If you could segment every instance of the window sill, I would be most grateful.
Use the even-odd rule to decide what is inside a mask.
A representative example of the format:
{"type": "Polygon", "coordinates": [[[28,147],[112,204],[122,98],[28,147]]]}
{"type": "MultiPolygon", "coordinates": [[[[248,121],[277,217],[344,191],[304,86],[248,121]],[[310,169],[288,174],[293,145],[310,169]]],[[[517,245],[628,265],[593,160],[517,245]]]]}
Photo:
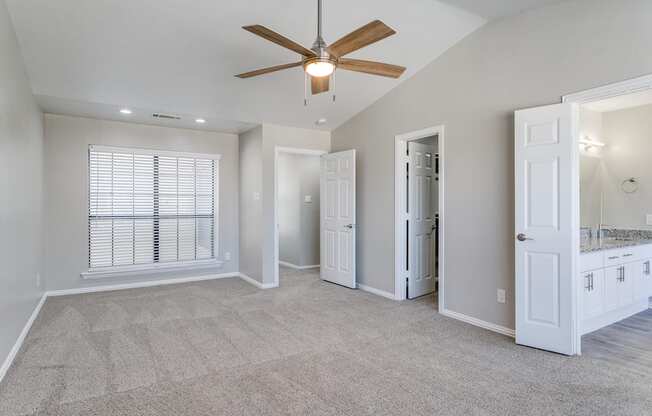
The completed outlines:
{"type": "Polygon", "coordinates": [[[224,262],[215,259],[207,260],[187,262],[171,263],[151,265],[127,266],[121,266],[106,268],[96,269],[81,273],[82,279],[98,279],[116,277],[127,277],[149,275],[164,273],[192,271],[213,270],[221,268],[224,262]]]}

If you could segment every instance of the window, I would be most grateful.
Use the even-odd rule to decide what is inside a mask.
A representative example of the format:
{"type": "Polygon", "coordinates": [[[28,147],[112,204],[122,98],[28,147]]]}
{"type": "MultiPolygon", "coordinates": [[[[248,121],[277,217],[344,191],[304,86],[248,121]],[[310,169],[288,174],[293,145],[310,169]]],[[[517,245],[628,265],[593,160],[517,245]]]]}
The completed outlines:
{"type": "Polygon", "coordinates": [[[116,269],[143,268],[206,262],[216,259],[217,221],[217,182],[219,156],[187,154],[100,146],[89,146],[89,268],[91,272],[116,269]]]}

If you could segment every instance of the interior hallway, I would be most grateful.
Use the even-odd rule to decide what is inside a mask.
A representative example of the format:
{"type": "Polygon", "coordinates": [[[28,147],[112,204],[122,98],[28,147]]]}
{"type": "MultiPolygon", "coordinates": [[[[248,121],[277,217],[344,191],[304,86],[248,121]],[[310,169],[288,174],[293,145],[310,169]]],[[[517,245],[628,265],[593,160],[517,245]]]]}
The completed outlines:
{"type": "MultiPolygon", "coordinates": [[[[607,328],[584,339],[585,356],[570,358],[515,345],[512,339],[436,314],[432,296],[400,303],[319,281],[317,270],[299,272],[282,268],[281,288],[262,291],[237,278],[159,287],[49,298],[0,389],[0,415],[262,415],[283,414],[306,415],[589,415],[594,414],[643,415],[652,408],[649,347],[652,343],[651,331],[638,331],[639,348],[615,351],[611,346],[609,356],[622,353],[621,359],[609,358],[599,352],[607,339],[616,342],[615,328],[607,328]]],[[[634,325],[641,319],[652,319],[650,313],[627,320],[619,325],[634,325]]]]}

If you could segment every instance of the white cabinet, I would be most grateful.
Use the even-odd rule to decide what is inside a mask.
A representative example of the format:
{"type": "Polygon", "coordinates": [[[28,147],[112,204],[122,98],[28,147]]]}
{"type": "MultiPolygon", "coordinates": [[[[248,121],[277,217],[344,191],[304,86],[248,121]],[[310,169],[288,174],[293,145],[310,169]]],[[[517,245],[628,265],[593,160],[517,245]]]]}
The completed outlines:
{"type": "Polygon", "coordinates": [[[584,290],[583,305],[583,319],[591,319],[603,313],[604,309],[603,301],[604,293],[604,270],[595,270],[587,272],[583,272],[583,286],[584,290]]]}
{"type": "Polygon", "coordinates": [[[648,298],[652,295],[652,244],[630,248],[615,249],[582,254],[580,258],[580,287],[582,299],[582,334],[588,333],[626,318],[649,308],[648,298]]]}

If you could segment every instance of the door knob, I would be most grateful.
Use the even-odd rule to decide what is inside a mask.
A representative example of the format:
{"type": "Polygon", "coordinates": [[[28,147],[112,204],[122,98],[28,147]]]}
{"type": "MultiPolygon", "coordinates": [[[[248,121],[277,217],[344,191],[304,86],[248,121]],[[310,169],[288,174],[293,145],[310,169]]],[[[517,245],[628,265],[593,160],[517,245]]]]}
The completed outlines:
{"type": "Polygon", "coordinates": [[[525,234],[521,233],[520,232],[517,236],[517,240],[522,242],[525,241],[529,240],[533,240],[532,238],[528,238],[525,234]]]}
{"type": "Polygon", "coordinates": [[[349,225],[345,225],[344,227],[349,229],[353,229],[354,227],[354,225],[352,224],[347,224],[349,225]]]}

